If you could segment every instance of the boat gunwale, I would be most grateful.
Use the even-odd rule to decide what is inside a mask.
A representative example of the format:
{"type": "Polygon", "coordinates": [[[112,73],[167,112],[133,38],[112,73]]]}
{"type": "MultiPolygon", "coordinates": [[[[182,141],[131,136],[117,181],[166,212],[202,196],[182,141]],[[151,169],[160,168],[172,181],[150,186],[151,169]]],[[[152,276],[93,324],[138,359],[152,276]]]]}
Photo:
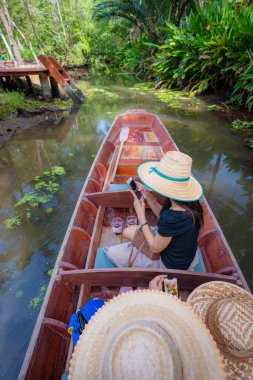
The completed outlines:
{"type": "Polygon", "coordinates": [[[40,331],[44,316],[50,297],[53,286],[56,279],[60,263],[63,256],[65,247],[67,242],[70,235],[71,230],[78,211],[81,204],[84,193],[89,180],[90,175],[95,167],[98,158],[107,141],[109,136],[112,131],[112,128],[116,123],[119,118],[118,114],[114,119],[111,128],[107,132],[105,136],[93,162],[87,175],[81,190],[75,207],[73,212],[65,234],[58,254],[55,263],[53,271],[47,289],[46,293],[37,318],[29,344],[26,351],[26,354],[19,373],[18,380],[22,380],[24,378],[29,367],[33,352],[33,348],[35,347],[40,331]]]}

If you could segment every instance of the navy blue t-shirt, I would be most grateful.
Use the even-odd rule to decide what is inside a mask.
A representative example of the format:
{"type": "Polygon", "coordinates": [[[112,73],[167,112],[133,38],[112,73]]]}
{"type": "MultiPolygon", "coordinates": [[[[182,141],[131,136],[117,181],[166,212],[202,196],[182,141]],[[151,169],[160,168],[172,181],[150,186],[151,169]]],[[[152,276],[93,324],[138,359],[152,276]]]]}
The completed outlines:
{"type": "Polygon", "coordinates": [[[172,237],[170,244],[162,251],[161,256],[162,261],[167,268],[176,269],[181,269],[185,270],[188,269],[195,256],[198,244],[197,242],[199,229],[194,226],[191,215],[186,211],[177,211],[167,208],[163,208],[160,213],[160,218],[158,222],[158,234],[164,237],[172,237]]]}

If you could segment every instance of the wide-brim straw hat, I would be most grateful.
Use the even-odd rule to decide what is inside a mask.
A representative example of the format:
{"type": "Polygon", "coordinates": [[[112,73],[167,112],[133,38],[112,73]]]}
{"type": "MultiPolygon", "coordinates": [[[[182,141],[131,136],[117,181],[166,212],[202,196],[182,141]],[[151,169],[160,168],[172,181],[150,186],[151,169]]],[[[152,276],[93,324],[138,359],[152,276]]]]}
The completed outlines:
{"type": "Polygon", "coordinates": [[[225,378],[219,352],[210,334],[204,324],[199,320],[190,307],[177,298],[158,291],[138,290],[120,295],[107,303],[95,314],[81,335],[73,353],[70,364],[69,379],[74,380],[144,380],[183,380],[219,380],[225,378]]]}
{"type": "Polygon", "coordinates": [[[170,151],[165,153],[161,160],[142,163],[137,168],[137,174],[141,181],[149,188],[162,195],[174,200],[184,201],[186,202],[199,200],[203,194],[203,186],[191,175],[192,163],[191,157],[178,151],[170,151]]]}
{"type": "Polygon", "coordinates": [[[223,362],[226,373],[229,380],[253,380],[253,296],[238,286],[224,282],[214,281],[202,285],[195,289],[188,298],[187,303],[194,309],[197,314],[208,327],[215,340],[222,355],[223,362]]]}

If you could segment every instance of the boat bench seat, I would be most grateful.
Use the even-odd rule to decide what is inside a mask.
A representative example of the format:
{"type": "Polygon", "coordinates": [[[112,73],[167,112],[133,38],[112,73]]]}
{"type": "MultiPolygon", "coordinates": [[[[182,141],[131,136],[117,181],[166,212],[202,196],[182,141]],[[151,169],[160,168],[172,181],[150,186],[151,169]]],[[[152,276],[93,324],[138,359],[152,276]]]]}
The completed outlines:
{"type": "Polygon", "coordinates": [[[129,188],[128,184],[110,184],[109,191],[116,191],[129,190],[129,188]]]}
{"type": "MultiPolygon", "coordinates": [[[[116,268],[115,264],[114,264],[108,259],[106,254],[103,248],[101,247],[99,248],[98,248],[95,261],[94,268],[116,268]]],[[[189,270],[196,272],[206,272],[206,271],[202,256],[199,247],[197,250],[196,256],[189,270]]]]}
{"type": "Polygon", "coordinates": [[[108,259],[106,254],[103,248],[101,247],[99,247],[96,254],[96,260],[95,258],[94,268],[116,268],[116,265],[114,264],[108,259]]]}
{"type": "Polygon", "coordinates": [[[204,263],[201,252],[199,247],[198,246],[197,251],[195,257],[189,269],[190,271],[199,272],[206,272],[205,264],[204,263]]]}

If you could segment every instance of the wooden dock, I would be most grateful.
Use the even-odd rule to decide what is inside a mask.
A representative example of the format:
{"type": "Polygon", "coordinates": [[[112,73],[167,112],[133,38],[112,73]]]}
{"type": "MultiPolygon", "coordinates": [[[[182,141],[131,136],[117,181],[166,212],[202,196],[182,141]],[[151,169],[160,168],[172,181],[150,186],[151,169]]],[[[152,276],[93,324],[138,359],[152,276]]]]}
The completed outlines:
{"type": "Polygon", "coordinates": [[[51,101],[52,98],[59,97],[60,94],[58,85],[60,85],[67,95],[76,103],[82,103],[85,101],[85,97],[81,91],[76,85],[73,79],[63,67],[51,56],[47,57],[41,54],[38,58],[42,64],[38,65],[21,65],[13,67],[8,67],[0,66],[0,79],[2,78],[3,87],[7,89],[11,87],[11,81],[16,80],[14,78],[25,77],[29,88],[29,92],[33,93],[32,83],[30,77],[32,75],[37,75],[39,78],[43,97],[47,101],[51,101]]]}

